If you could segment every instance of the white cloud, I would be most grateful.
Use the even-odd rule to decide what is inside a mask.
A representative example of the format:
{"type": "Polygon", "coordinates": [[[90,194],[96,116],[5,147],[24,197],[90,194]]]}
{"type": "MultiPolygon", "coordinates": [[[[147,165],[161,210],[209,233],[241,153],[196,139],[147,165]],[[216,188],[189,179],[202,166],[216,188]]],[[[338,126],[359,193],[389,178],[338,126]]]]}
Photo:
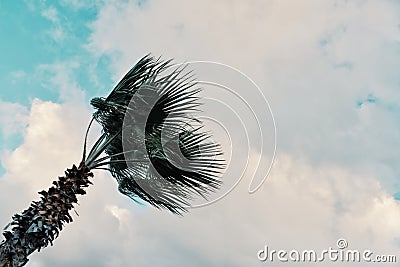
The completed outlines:
{"type": "Polygon", "coordinates": [[[65,32],[62,26],[57,9],[55,7],[51,6],[47,7],[41,12],[42,16],[52,22],[53,26],[51,30],[47,33],[53,38],[54,41],[59,42],[63,41],[65,38],[65,32]]]}
{"type": "Polygon", "coordinates": [[[68,101],[73,103],[78,101],[82,101],[84,97],[84,93],[81,89],[79,85],[74,78],[74,71],[80,66],[79,59],[75,58],[65,62],[58,62],[51,64],[42,64],[36,67],[36,75],[38,75],[42,81],[41,86],[50,90],[58,91],[60,96],[59,97],[61,101],[68,101]]]}
{"type": "MultiPolygon", "coordinates": [[[[364,177],[335,166],[315,167],[309,162],[281,154],[278,158],[272,173],[262,190],[253,195],[246,193],[249,179],[245,179],[232,193],[220,201],[208,207],[192,210],[182,218],[163,212],[141,208],[117,192],[116,184],[110,176],[97,172],[87,195],[80,198],[80,204],[77,208],[80,217],[74,215],[75,221],[64,229],[54,246],[33,255],[30,261],[38,266],[123,266],[127,265],[144,266],[230,266],[264,266],[256,259],[256,253],[266,245],[273,249],[314,249],[318,251],[335,246],[336,239],[345,237],[351,249],[369,249],[377,253],[395,254],[398,249],[395,238],[399,236],[400,205],[384,191],[374,177],[364,177]]],[[[59,123],[52,124],[60,138],[39,138],[31,145],[51,147],[74,147],[75,151],[63,149],[64,157],[42,154],[38,156],[33,147],[28,151],[25,144],[20,149],[25,149],[25,156],[38,158],[20,166],[21,157],[18,151],[11,155],[7,167],[8,175],[3,178],[1,189],[2,203],[8,202],[7,211],[15,211],[22,199],[26,201],[33,197],[23,188],[30,187],[37,191],[49,183],[51,178],[79,157],[78,132],[63,139],[63,131],[71,122],[62,116],[71,109],[64,107],[57,107],[64,111],[57,116],[59,123]],[[18,192],[18,199],[7,192],[18,192]],[[29,168],[29,177],[35,176],[36,180],[26,178],[29,168]],[[59,139],[64,141],[61,146],[59,139]]],[[[54,107],[42,103],[46,113],[54,116],[54,107]]]]}
{"type": "MultiPolygon", "coordinates": [[[[375,177],[362,176],[335,165],[319,167],[306,160],[302,160],[280,153],[271,174],[261,190],[252,196],[247,193],[248,177],[229,195],[211,206],[192,210],[182,218],[167,213],[139,207],[135,203],[118,193],[116,184],[111,177],[100,172],[95,172],[94,185],[90,187],[86,196],[81,197],[74,222],[65,228],[53,246],[33,255],[31,259],[33,266],[122,266],[134,264],[138,266],[199,266],[256,266],[266,264],[257,262],[256,253],[266,245],[278,249],[314,249],[321,250],[334,245],[338,238],[345,237],[351,249],[370,249],[378,253],[395,253],[397,246],[395,240],[399,235],[400,205],[382,189],[375,177]]],[[[36,192],[47,187],[64,169],[80,159],[83,134],[89,115],[83,102],[59,104],[35,100],[32,105],[24,144],[3,160],[7,173],[0,181],[1,224],[5,225],[12,214],[25,208],[31,200],[37,198],[36,192]]]]}
{"type": "Polygon", "coordinates": [[[13,103],[5,102],[0,100],[0,125],[3,133],[6,138],[10,137],[11,135],[19,133],[23,131],[27,125],[28,121],[27,115],[29,110],[24,106],[17,103],[13,103]]]}
{"type": "MultiPolygon", "coordinates": [[[[372,163],[384,161],[380,153],[374,149],[384,147],[385,154],[400,156],[397,150],[399,129],[396,112],[391,112],[388,106],[397,107],[400,99],[397,70],[399,66],[397,47],[400,34],[398,27],[397,4],[390,1],[283,1],[258,1],[250,3],[241,1],[193,2],[174,1],[164,2],[147,1],[140,7],[132,1],[118,4],[108,3],[99,13],[98,19],[92,25],[93,32],[89,46],[96,55],[107,53],[112,56],[115,81],[119,79],[133,63],[148,52],[168,58],[173,57],[178,62],[192,60],[215,60],[237,67],[256,81],[270,101],[278,123],[278,136],[280,149],[327,162],[356,165],[362,170],[372,163]],[[371,93],[381,100],[375,104],[379,112],[367,126],[357,105],[359,99],[364,99],[371,93]],[[354,127],[366,127],[363,132],[352,136],[349,130],[354,127]]],[[[238,93],[244,93],[249,88],[239,88],[238,93]]]]}
{"type": "Polygon", "coordinates": [[[53,7],[51,7],[47,9],[42,11],[42,15],[46,18],[53,22],[54,23],[59,23],[58,14],[57,10],[53,7]]]}
{"type": "MultiPolygon", "coordinates": [[[[72,163],[79,164],[81,156],[84,135],[90,119],[90,113],[87,108],[85,93],[80,91],[71,74],[74,63],[60,63],[51,65],[42,65],[37,68],[36,75],[44,81],[42,85],[60,91],[61,104],[35,99],[31,102],[29,109],[18,104],[3,103],[0,118],[4,125],[2,125],[3,131],[23,134],[23,143],[13,151],[9,151],[2,155],[2,164],[7,171],[1,180],[3,192],[19,192],[19,196],[15,203],[14,209],[8,209],[7,214],[21,210],[32,200],[37,197],[36,192],[48,187],[53,179],[62,174],[66,167],[71,167],[72,163]],[[48,168],[34,168],[45,161],[48,168]],[[15,186],[13,190],[9,190],[11,186],[15,186]]],[[[1,194],[5,204],[13,194],[1,194]]],[[[92,136],[98,129],[94,128],[92,136]]],[[[6,216],[3,220],[10,217],[6,216]]]]}
{"type": "MultiPolygon", "coordinates": [[[[249,177],[230,195],[210,207],[193,210],[183,218],[142,208],[117,192],[115,182],[104,174],[96,173],[95,184],[81,200],[76,221],[65,229],[53,247],[33,256],[32,263],[38,266],[246,266],[266,265],[257,261],[255,253],[265,245],[278,249],[325,249],[333,245],[339,237],[347,238],[350,249],[370,249],[380,253],[395,254],[398,249],[400,206],[387,191],[396,181],[399,140],[399,127],[397,122],[398,82],[398,5],[389,1],[256,1],[251,3],[240,1],[165,2],[147,1],[140,7],[134,2],[115,3],[107,2],[92,25],[93,34],[88,46],[98,57],[105,53],[113,56],[112,67],[116,81],[139,58],[149,52],[179,61],[195,59],[218,61],[235,66],[255,79],[269,99],[276,117],[278,129],[278,157],[270,176],[260,191],[253,195],[247,195],[249,177]],[[357,102],[364,99],[372,93],[379,101],[357,107],[357,102]]],[[[63,89],[66,95],[70,85],[76,93],[61,105],[37,100],[33,102],[24,144],[3,159],[7,173],[0,182],[0,206],[3,225],[12,213],[25,207],[37,191],[47,187],[52,179],[79,159],[87,111],[77,86],[64,70],[76,65],[69,66],[61,64],[49,67],[56,76],[48,85],[63,89]],[[18,198],[9,192],[19,192],[18,198]]]]}
{"type": "MultiPolygon", "coordinates": [[[[391,193],[399,190],[397,163],[400,131],[398,121],[399,80],[397,71],[399,67],[398,44],[400,37],[399,28],[398,5],[391,1],[258,1],[250,3],[239,1],[165,2],[147,1],[141,7],[132,1],[118,4],[108,3],[99,13],[98,19],[92,25],[93,32],[89,47],[95,55],[109,54],[113,59],[114,76],[117,81],[137,59],[149,52],[169,58],[173,57],[178,62],[192,60],[215,60],[237,67],[256,81],[270,101],[277,122],[278,138],[278,154],[286,153],[291,161],[305,157],[308,163],[292,169],[300,175],[309,174],[302,179],[310,186],[305,189],[299,184],[290,191],[290,195],[285,194],[283,185],[276,191],[283,195],[281,208],[271,207],[267,210],[276,216],[268,222],[254,215],[254,221],[264,221],[266,228],[285,236],[282,246],[314,238],[312,233],[320,235],[321,246],[343,234],[353,237],[354,244],[370,243],[393,244],[391,240],[399,234],[394,228],[380,241],[376,241],[379,231],[388,226],[380,220],[371,217],[386,213],[398,221],[398,205],[385,190],[391,193]],[[290,208],[290,203],[298,216],[281,215],[283,208],[290,208]],[[358,106],[358,102],[365,99],[372,94],[378,101],[358,106]],[[327,165],[336,166],[328,168],[331,178],[324,177],[327,165]],[[377,185],[380,180],[385,191],[377,185]],[[364,226],[359,228],[353,220],[364,226]],[[304,218],[300,210],[306,213],[304,218]]],[[[245,209],[246,213],[240,213],[237,224],[246,224],[249,211],[245,209]]],[[[185,245],[197,239],[188,234],[185,245]]],[[[219,229],[225,231],[228,222],[224,220],[219,229]]],[[[221,122],[234,128],[229,119],[221,122]]],[[[212,250],[219,246],[211,246],[209,242],[204,245],[212,250]]],[[[268,197],[264,195],[258,200],[263,203],[268,197]]],[[[239,88],[240,95],[249,88],[239,88]]],[[[176,242],[177,238],[172,238],[165,242],[176,242]]],[[[256,241],[249,241],[249,246],[254,245],[256,241]]],[[[183,229],[172,226],[167,229],[183,229]]],[[[256,101],[252,108],[258,109],[256,101]]],[[[220,246],[233,243],[228,241],[220,246]]]]}

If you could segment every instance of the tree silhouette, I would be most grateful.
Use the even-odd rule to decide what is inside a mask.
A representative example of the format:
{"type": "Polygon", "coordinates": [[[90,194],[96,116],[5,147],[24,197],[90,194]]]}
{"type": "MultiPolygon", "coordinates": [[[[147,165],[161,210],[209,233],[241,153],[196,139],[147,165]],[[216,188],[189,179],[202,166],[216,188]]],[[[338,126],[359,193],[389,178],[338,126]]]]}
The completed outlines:
{"type": "Polygon", "coordinates": [[[219,145],[210,140],[210,135],[202,130],[201,122],[193,116],[200,104],[196,83],[191,72],[185,72],[185,67],[173,67],[171,61],[161,61],[148,55],[140,60],[122,79],[106,98],[98,97],[92,99],[91,103],[95,110],[86,132],[81,162],[65,171],[65,175],[58,178],[48,190],[39,192],[40,200],[32,202],[28,208],[19,214],[15,214],[3,233],[5,238],[0,245],[0,266],[12,267],[25,265],[28,261],[28,256],[35,251],[39,251],[50,244],[57,238],[65,223],[73,222],[70,212],[78,201],[77,196],[86,194],[85,188],[92,184],[90,180],[93,176],[92,170],[98,169],[107,171],[118,181],[118,191],[136,201],[145,201],[157,208],[167,209],[176,214],[181,214],[187,210],[193,197],[197,195],[203,197],[219,188],[221,184],[219,177],[224,166],[219,145]],[[93,122],[98,122],[102,127],[102,133],[87,152],[88,134],[93,122]]]}

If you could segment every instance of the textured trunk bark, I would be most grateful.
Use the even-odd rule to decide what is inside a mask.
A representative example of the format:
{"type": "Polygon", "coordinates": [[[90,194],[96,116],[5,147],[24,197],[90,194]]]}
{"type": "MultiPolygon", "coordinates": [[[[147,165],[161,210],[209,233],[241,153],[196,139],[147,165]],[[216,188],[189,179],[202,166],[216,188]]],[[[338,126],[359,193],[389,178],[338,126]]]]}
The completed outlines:
{"type": "Polygon", "coordinates": [[[28,209],[19,214],[14,215],[10,224],[6,228],[11,225],[12,229],[3,233],[5,239],[0,245],[0,267],[17,267],[24,266],[28,261],[28,256],[36,250],[40,250],[49,244],[53,245],[54,239],[58,237],[59,233],[62,229],[64,223],[72,222],[72,218],[69,213],[74,207],[74,203],[77,203],[77,195],[82,195],[86,193],[84,188],[90,185],[89,177],[94,177],[87,166],[82,162],[77,168],[74,164],[71,169],[67,169],[64,176],[53,182],[53,186],[46,191],[40,191],[41,201],[33,201],[28,209]]]}

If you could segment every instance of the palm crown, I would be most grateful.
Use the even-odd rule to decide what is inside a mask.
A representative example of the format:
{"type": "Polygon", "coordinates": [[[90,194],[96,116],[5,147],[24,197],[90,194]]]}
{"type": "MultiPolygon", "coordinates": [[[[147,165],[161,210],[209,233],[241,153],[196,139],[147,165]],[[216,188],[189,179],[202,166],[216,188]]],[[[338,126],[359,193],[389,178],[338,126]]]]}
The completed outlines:
{"type": "Polygon", "coordinates": [[[190,72],[184,73],[184,67],[176,68],[171,71],[170,61],[163,62],[146,55],[129,71],[106,98],[94,98],[91,102],[96,111],[92,117],[102,125],[103,133],[87,156],[84,151],[84,160],[90,169],[103,168],[100,166],[108,166],[107,170],[115,177],[119,185],[119,191],[133,199],[141,199],[158,208],[166,208],[175,213],[181,213],[189,204],[188,200],[195,194],[203,196],[219,187],[220,183],[218,176],[223,164],[217,157],[221,155],[219,147],[216,143],[209,141],[209,134],[201,131],[198,121],[192,117],[193,113],[199,105],[198,89],[194,88],[196,84],[190,72]],[[104,151],[107,156],[98,157],[104,151]],[[194,121],[195,127],[189,123],[194,121]]]}
{"type": "Polygon", "coordinates": [[[219,145],[210,140],[210,135],[202,130],[201,122],[193,116],[200,104],[198,94],[199,90],[190,72],[184,72],[185,67],[172,68],[171,61],[159,61],[148,55],[138,62],[123,78],[106,98],[93,98],[91,103],[95,110],[86,132],[82,160],[78,167],[74,166],[65,172],[65,176],[58,178],[48,190],[39,192],[41,196],[40,201],[33,201],[28,209],[14,216],[5,230],[12,226],[12,230],[3,232],[5,239],[0,245],[0,266],[24,266],[28,261],[28,256],[36,250],[40,250],[53,242],[65,224],[73,221],[70,212],[78,201],[77,196],[85,194],[85,188],[91,184],[92,169],[106,169],[118,181],[118,191],[136,201],[142,200],[158,208],[164,208],[181,215],[190,205],[190,200],[196,195],[204,197],[209,193],[218,189],[221,184],[219,177],[224,166],[219,145]],[[102,133],[87,154],[87,142],[89,130],[95,120],[102,126],[102,133]]]}

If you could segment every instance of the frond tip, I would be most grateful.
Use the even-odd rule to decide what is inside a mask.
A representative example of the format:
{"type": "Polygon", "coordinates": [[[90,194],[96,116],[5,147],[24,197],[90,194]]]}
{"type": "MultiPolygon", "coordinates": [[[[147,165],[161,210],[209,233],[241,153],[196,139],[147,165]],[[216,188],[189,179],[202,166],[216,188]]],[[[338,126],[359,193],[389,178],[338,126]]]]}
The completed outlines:
{"type": "Polygon", "coordinates": [[[159,61],[147,55],[138,62],[122,79],[106,98],[93,98],[91,104],[97,111],[92,115],[96,121],[100,123],[103,129],[103,134],[86,159],[86,163],[89,168],[95,168],[106,165],[119,184],[119,191],[136,201],[141,199],[158,208],[164,208],[179,214],[184,211],[190,206],[190,201],[196,195],[204,197],[209,193],[218,189],[222,185],[219,177],[224,167],[223,161],[220,157],[222,153],[218,144],[210,140],[210,135],[202,131],[201,121],[194,117],[197,107],[200,103],[198,94],[199,90],[190,72],[184,72],[185,67],[171,68],[170,61],[159,61]],[[98,158],[103,150],[108,156],[98,158]]]}

